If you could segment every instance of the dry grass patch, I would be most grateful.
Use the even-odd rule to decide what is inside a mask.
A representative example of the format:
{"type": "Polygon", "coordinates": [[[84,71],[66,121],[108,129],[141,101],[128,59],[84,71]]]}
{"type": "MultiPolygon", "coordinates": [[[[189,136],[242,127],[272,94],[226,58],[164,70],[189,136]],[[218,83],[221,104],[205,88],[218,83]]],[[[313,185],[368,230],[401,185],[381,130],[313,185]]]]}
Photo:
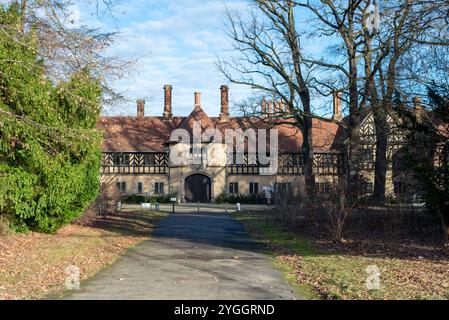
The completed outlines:
{"type": "Polygon", "coordinates": [[[111,264],[129,248],[144,240],[148,239],[155,222],[165,216],[163,213],[135,214],[128,213],[99,220],[90,226],[69,225],[63,228],[55,235],[32,233],[0,236],[0,299],[29,299],[42,298],[50,294],[54,294],[63,290],[66,277],[65,270],[68,266],[75,265],[81,269],[81,280],[87,279],[106,266],[111,264]]]}
{"type": "MultiPolygon", "coordinates": [[[[237,218],[243,222],[249,233],[267,243],[272,250],[277,263],[288,266],[289,278],[294,277],[298,284],[312,286],[323,299],[414,299],[449,299],[449,254],[444,248],[434,249],[439,253],[432,256],[427,256],[421,253],[418,246],[400,248],[396,251],[390,248],[384,251],[380,250],[366,250],[350,243],[346,245],[324,245],[315,239],[299,235],[282,227],[274,221],[245,214],[238,214],[237,218]],[[368,275],[366,267],[375,265],[380,269],[380,288],[376,290],[368,290],[366,284],[368,275]]],[[[430,248],[422,248],[423,252],[427,253],[430,248]]]]}

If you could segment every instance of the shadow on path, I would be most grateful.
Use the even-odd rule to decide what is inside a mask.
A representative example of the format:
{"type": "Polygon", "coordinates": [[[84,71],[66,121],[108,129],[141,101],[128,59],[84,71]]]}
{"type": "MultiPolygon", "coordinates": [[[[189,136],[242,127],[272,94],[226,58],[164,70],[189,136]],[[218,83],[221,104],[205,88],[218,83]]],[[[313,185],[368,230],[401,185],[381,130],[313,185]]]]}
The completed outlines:
{"type": "Polygon", "coordinates": [[[273,267],[270,258],[261,253],[267,246],[250,238],[244,230],[242,225],[226,214],[214,213],[195,213],[172,214],[157,225],[151,240],[142,243],[129,251],[111,267],[102,271],[93,278],[81,284],[81,290],[68,293],[66,299],[158,299],[167,300],[176,299],[185,300],[220,299],[224,300],[245,299],[249,300],[296,299],[293,289],[284,281],[281,273],[273,267]]]}

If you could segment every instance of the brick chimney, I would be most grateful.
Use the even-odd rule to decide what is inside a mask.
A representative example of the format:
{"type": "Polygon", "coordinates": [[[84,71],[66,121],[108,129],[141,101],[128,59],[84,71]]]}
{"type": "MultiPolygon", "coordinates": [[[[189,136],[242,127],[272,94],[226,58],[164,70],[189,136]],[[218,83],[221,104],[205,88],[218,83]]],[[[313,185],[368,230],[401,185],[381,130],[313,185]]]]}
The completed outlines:
{"type": "Polygon", "coordinates": [[[332,119],[337,121],[341,121],[343,120],[342,107],[342,92],[340,91],[334,91],[333,94],[333,114],[332,119]]]}
{"type": "Polygon", "coordinates": [[[201,93],[199,92],[195,92],[194,95],[195,99],[195,102],[194,106],[197,107],[201,107],[201,93]]]}
{"type": "Polygon", "coordinates": [[[276,112],[280,113],[284,113],[285,111],[285,105],[283,101],[282,100],[278,102],[277,105],[278,106],[277,109],[278,111],[276,112]]]}
{"type": "Polygon", "coordinates": [[[261,104],[261,110],[262,116],[266,115],[267,111],[267,102],[265,98],[263,98],[261,104]]]}
{"type": "Polygon", "coordinates": [[[273,112],[273,101],[270,100],[268,103],[268,114],[271,116],[273,112]]]}
{"type": "Polygon", "coordinates": [[[225,85],[224,85],[220,87],[221,93],[221,108],[220,117],[219,115],[220,122],[227,122],[229,119],[230,114],[229,113],[229,87],[225,85]]]}
{"type": "Polygon", "coordinates": [[[423,121],[425,114],[425,110],[423,106],[422,105],[422,100],[420,97],[416,96],[414,96],[412,102],[413,100],[413,106],[416,119],[419,123],[423,122],[423,121]]]}
{"type": "Polygon", "coordinates": [[[164,88],[164,111],[163,116],[164,120],[170,120],[173,118],[172,107],[172,86],[170,85],[165,85],[164,88]]]}
{"type": "Polygon", "coordinates": [[[141,99],[137,100],[137,116],[138,118],[142,118],[145,117],[145,100],[141,99]]]}
{"type": "Polygon", "coordinates": [[[415,109],[417,108],[421,108],[422,106],[422,99],[420,97],[416,96],[413,99],[413,104],[415,109]]]}

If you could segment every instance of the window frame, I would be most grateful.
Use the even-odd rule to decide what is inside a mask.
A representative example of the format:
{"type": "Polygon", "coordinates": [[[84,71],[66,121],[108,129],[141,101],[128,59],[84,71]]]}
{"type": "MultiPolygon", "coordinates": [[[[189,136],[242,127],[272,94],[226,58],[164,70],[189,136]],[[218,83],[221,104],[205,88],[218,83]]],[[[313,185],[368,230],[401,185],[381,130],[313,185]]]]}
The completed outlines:
{"type": "Polygon", "coordinates": [[[239,183],[237,182],[230,182],[229,185],[229,193],[233,195],[238,195],[239,193],[239,183]]]}
{"type": "Polygon", "coordinates": [[[249,194],[254,195],[260,194],[259,193],[259,183],[257,182],[250,182],[249,185],[249,194]]]}
{"type": "Polygon", "coordinates": [[[165,195],[165,186],[164,182],[155,182],[154,185],[154,193],[157,195],[165,195]]]}
{"type": "Polygon", "coordinates": [[[143,194],[143,184],[142,182],[138,182],[137,185],[137,193],[139,194],[143,194]]]}

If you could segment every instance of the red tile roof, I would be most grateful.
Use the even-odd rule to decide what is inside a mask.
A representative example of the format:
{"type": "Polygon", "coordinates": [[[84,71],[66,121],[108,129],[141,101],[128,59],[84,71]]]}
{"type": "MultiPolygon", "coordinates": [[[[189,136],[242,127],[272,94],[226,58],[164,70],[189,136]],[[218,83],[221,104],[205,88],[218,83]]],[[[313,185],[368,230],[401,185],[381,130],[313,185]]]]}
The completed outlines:
{"type": "MultiPolygon", "coordinates": [[[[241,117],[231,117],[228,122],[220,123],[219,117],[210,117],[203,111],[201,107],[196,107],[188,117],[175,117],[171,120],[165,120],[161,117],[145,117],[141,118],[131,117],[113,117],[105,116],[101,118],[98,127],[104,131],[103,152],[162,152],[170,138],[171,133],[175,128],[184,129],[191,133],[194,121],[201,121],[202,129],[217,128],[221,130],[223,134],[226,129],[240,129],[245,130],[249,128],[266,128],[271,127],[279,130],[279,142],[280,152],[299,152],[303,142],[302,134],[299,128],[295,126],[293,120],[288,121],[282,120],[282,124],[269,125],[258,119],[241,117]]],[[[313,125],[312,136],[314,147],[316,151],[339,151],[342,140],[342,130],[337,124],[316,119],[313,119],[313,125]]]]}

